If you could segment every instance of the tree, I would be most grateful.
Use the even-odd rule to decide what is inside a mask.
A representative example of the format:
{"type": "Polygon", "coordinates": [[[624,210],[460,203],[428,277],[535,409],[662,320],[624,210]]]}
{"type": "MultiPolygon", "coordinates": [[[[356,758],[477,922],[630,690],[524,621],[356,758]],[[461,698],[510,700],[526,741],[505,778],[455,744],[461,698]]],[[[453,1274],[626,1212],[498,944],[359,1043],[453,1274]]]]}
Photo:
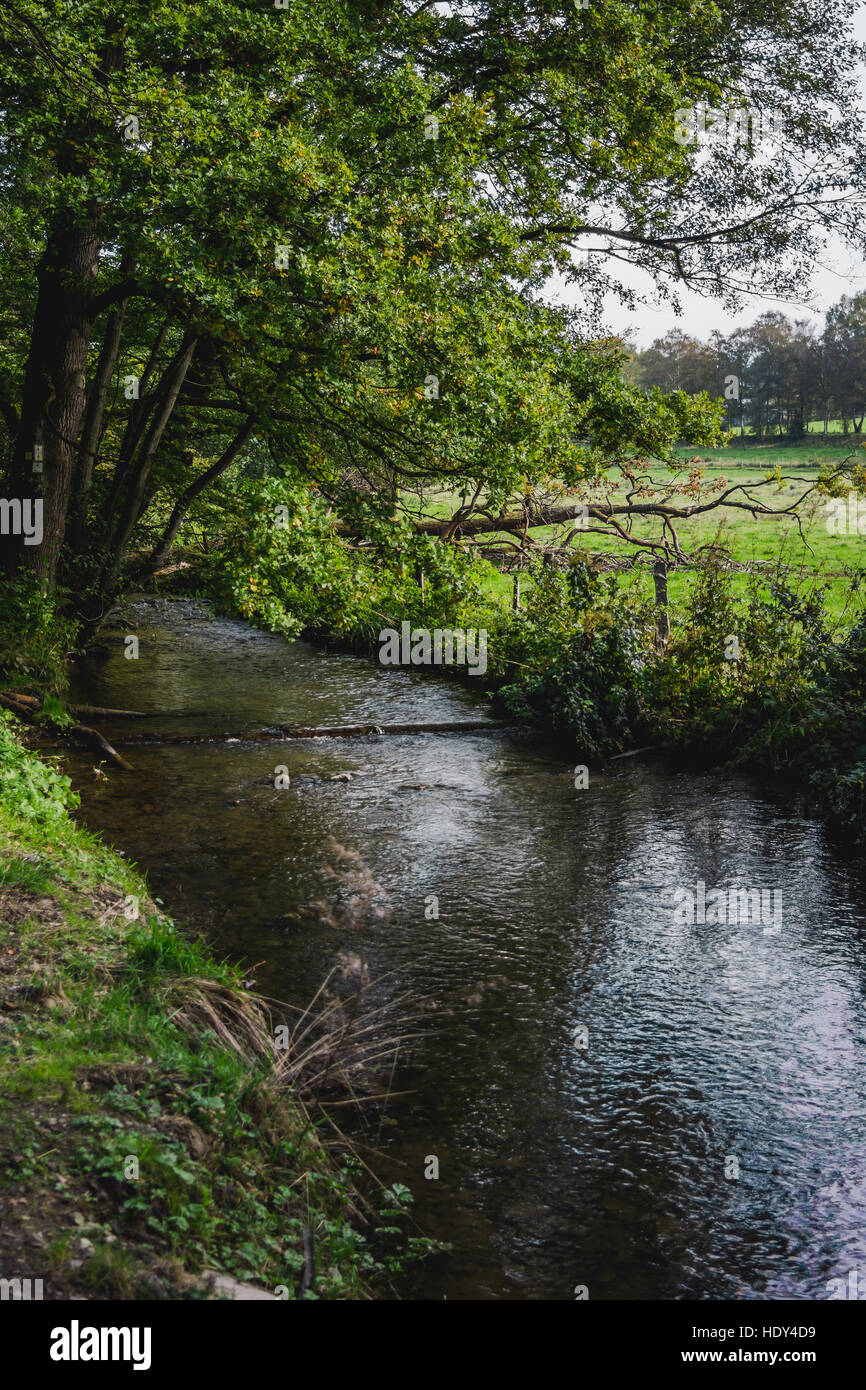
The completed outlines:
{"type": "Polygon", "coordinates": [[[866,413],[866,293],[851,297],[845,296],[827,312],[824,340],[832,382],[832,398],[836,412],[842,419],[844,433],[848,433],[849,420],[857,432],[861,431],[866,413]]]}
{"type": "Polygon", "coordinates": [[[640,384],[646,388],[658,387],[662,391],[682,390],[692,394],[706,391],[718,395],[717,360],[711,348],[677,329],[672,329],[664,337],[656,339],[649,349],[640,354],[638,377],[640,384]]]}

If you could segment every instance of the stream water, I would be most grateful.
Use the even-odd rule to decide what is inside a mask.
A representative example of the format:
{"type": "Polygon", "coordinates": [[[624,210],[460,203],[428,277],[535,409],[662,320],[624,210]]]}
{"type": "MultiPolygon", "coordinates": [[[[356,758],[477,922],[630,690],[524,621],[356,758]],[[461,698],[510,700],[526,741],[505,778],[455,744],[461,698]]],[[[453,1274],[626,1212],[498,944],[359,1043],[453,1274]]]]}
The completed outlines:
{"type": "MultiPolygon", "coordinates": [[[[84,819],[148,872],[152,887],[178,920],[203,928],[218,949],[257,964],[256,983],[267,994],[304,1004],[339,957],[359,949],[353,932],[324,924],[310,905],[328,894],[329,837],[360,855],[391,904],[366,941],[374,994],[398,1032],[405,995],[422,1007],[423,1034],[395,1072],[394,1088],[410,1093],[391,1103],[379,1140],[385,1176],[412,1188],[419,1226],[453,1247],[427,1264],[410,1291],[420,1297],[573,1299],[579,1285],[594,1299],[824,1299],[830,1281],[858,1268],[866,1291],[866,1107],[864,974],[866,937],[862,870],[835,853],[817,821],[785,792],[742,776],[685,774],[621,762],[577,790],[572,767],[541,742],[507,731],[304,741],[140,746],[127,753],[137,772],[95,781],[83,754],[71,762],[84,819]],[[687,921],[677,899],[700,883],[781,893],[782,922],[687,921]],[[290,787],[278,791],[268,780],[279,764],[289,768],[290,787]],[[429,1156],[439,1159],[439,1179],[424,1179],[429,1156]]],[[[98,723],[106,734],[238,732],[272,725],[428,721],[485,717],[485,704],[473,690],[257,632],[238,622],[212,618],[190,601],[132,603],[123,629],[140,637],[138,660],[125,659],[119,634],[107,660],[80,668],[75,695],[92,703],[154,711],[144,722],[98,723]]]]}

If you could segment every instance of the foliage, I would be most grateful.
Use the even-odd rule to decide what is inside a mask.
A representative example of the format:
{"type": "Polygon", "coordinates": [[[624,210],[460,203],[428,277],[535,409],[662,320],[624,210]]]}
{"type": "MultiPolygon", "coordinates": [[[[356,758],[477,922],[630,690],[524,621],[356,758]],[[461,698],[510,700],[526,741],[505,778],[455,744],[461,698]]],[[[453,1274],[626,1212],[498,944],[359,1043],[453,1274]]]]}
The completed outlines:
{"type": "Polygon", "coordinates": [[[75,644],[75,624],[60,614],[63,598],[62,594],[46,597],[32,576],[25,575],[15,580],[0,584],[0,678],[7,689],[39,687],[58,692],[64,690],[67,680],[65,663],[75,644]]]}
{"type": "Polygon", "coordinates": [[[646,720],[653,729],[675,747],[696,746],[715,759],[760,767],[795,777],[812,788],[837,822],[861,837],[866,831],[863,778],[866,771],[866,630],[862,620],[841,637],[829,628],[820,580],[806,575],[794,583],[783,569],[768,576],[750,575],[746,596],[735,602],[730,574],[709,563],[693,587],[683,622],[664,655],[648,666],[643,697],[646,720]],[[732,635],[740,641],[737,660],[726,657],[732,635]]]}
{"type": "Polygon", "coordinates": [[[72,791],[69,777],[63,774],[51,763],[39,759],[23,747],[15,735],[15,722],[8,712],[0,710],[0,809],[26,818],[42,826],[58,823],[65,818],[66,811],[74,808],[80,803],[77,794],[72,791]]]}
{"type": "Polygon", "coordinates": [[[460,613],[481,600],[481,575],[468,557],[410,529],[406,523],[369,510],[366,546],[351,548],[333,533],[325,505],[301,485],[293,487],[275,479],[241,484],[243,523],[226,521],[226,545],[198,570],[210,592],[251,622],[290,637],[305,632],[370,649],[382,628],[410,620],[430,626],[460,624],[460,613]],[[418,578],[424,576],[423,595],[418,578]]]}
{"type": "Polygon", "coordinates": [[[648,630],[644,613],[630,610],[613,576],[602,578],[583,562],[574,561],[564,574],[542,564],[534,570],[535,584],[525,611],[511,616],[495,631],[491,646],[491,677],[506,708],[523,718],[542,719],[560,733],[569,733],[579,754],[595,758],[625,746],[638,710],[636,699],[648,630]]]}

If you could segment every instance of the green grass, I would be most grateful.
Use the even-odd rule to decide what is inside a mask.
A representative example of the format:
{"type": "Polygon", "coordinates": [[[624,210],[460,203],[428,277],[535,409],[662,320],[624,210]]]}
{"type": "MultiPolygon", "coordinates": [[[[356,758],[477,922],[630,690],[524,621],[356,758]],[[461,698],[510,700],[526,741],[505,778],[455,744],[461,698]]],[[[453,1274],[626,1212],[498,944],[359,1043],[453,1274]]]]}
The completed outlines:
{"type": "MultiPolygon", "coordinates": [[[[843,434],[843,423],[841,419],[833,419],[828,421],[828,428],[827,433],[830,435],[843,434]]],[[[823,436],[823,421],[811,421],[806,433],[810,435],[823,436]]],[[[849,420],[849,434],[851,431],[851,424],[849,420]]]]}
{"type": "Polygon", "coordinates": [[[239,968],[214,960],[205,946],[180,931],[154,900],[137,871],[68,816],[74,801],[65,778],[20,745],[9,715],[0,720],[0,1191],[5,1213],[0,1240],[0,1266],[5,1277],[44,1277],[50,1297],[165,1298],[195,1299],[210,1296],[202,1272],[210,1268],[294,1298],[306,1224],[314,1230],[319,1299],[359,1299],[390,1287],[390,1278],[431,1243],[392,1234],[405,1213],[408,1192],[360,1183],[360,1165],[331,1151],[323,1118],[300,1101],[275,1067],[269,1015],[262,1001],[241,986],[239,968]],[[366,1235],[354,1217],[361,1204],[370,1214],[366,1235]]]}
{"type": "MultiPolygon", "coordinates": [[[[822,578],[826,585],[825,602],[830,618],[847,626],[862,609],[863,595],[857,574],[866,562],[866,535],[832,534],[827,525],[825,499],[813,495],[803,507],[802,532],[796,518],[759,516],[728,506],[676,524],[681,546],[689,554],[711,544],[722,546],[735,561],[771,564],[778,561],[822,578]]],[[[806,442],[791,445],[781,442],[744,447],[733,441],[727,449],[677,449],[683,465],[682,474],[671,473],[659,464],[647,470],[655,484],[684,483],[695,465],[702,470],[702,488],[694,500],[710,500],[731,485],[763,484],[754,494],[769,506],[780,510],[798,495],[796,483],[783,487],[765,482],[767,474],[779,466],[783,473],[804,479],[803,489],[817,479],[819,468],[841,464],[855,452],[854,445],[816,447],[806,442]]],[[[590,532],[575,538],[574,546],[597,553],[634,554],[633,548],[618,537],[590,532]]],[[[625,500],[618,473],[607,486],[602,483],[585,492],[562,497],[559,502],[625,500]]],[[[456,500],[445,492],[425,496],[423,510],[427,516],[449,516],[455,510],[456,500]]],[[[512,577],[494,572],[485,577],[485,588],[492,600],[507,600],[512,594],[512,577]]],[[[674,616],[692,581],[687,570],[672,574],[669,587],[674,616]]],[[[636,539],[650,539],[660,532],[657,520],[635,518],[631,529],[636,539]]],[[[566,535],[566,526],[534,528],[532,535],[537,542],[554,542],[566,535]]],[[[648,597],[653,584],[649,575],[623,578],[648,597]]],[[[483,537],[488,545],[507,538],[503,532],[483,537]]],[[[745,576],[735,577],[735,592],[744,588],[745,576]]],[[[523,579],[524,594],[530,581],[523,579]]],[[[733,500],[746,500],[741,493],[733,500]]],[[[681,505],[693,499],[681,498],[681,505]]]]}

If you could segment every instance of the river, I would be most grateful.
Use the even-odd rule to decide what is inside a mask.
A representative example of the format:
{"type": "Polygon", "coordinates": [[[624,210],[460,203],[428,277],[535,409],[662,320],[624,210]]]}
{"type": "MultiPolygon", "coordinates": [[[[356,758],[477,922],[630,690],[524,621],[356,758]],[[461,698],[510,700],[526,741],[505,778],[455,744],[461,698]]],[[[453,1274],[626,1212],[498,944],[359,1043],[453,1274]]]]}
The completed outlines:
{"type": "MultiPolygon", "coordinates": [[[[359,854],[390,903],[366,941],[372,993],[397,1032],[407,997],[422,1016],[421,1036],[396,1066],[393,1100],[378,1138],[381,1171],[412,1189],[419,1226],[452,1246],[413,1277],[408,1295],[427,1298],[600,1299],[827,1299],[829,1281],[859,1267],[866,1285],[866,1078],[864,1074],[866,937],[862,870],[835,851],[818,821],[785,790],[742,775],[673,772],[627,759],[576,788],[573,768],[540,739],[499,731],[298,741],[140,746],[127,752],[137,771],[96,781],[83,754],[71,759],[84,819],[141,866],[175,918],[204,930],[217,949],[256,965],[256,985],[269,995],[304,1004],[338,960],[359,950],[354,932],[324,924],[310,905],[329,894],[330,837],[359,854]],[[780,893],[781,924],[686,921],[676,902],[700,883],[780,893]],[[291,785],[278,791],[268,779],[286,765],[291,785]],[[424,1178],[434,1156],[440,1177],[424,1178]]],[[[240,622],[213,618],[191,601],[134,600],[105,660],[80,667],[74,694],[93,703],[154,711],[148,720],[99,724],[107,735],[236,732],[265,726],[479,719],[487,710],[475,690],[255,631],[240,622]],[[123,632],[139,635],[139,658],[124,659],[123,632]]]]}

